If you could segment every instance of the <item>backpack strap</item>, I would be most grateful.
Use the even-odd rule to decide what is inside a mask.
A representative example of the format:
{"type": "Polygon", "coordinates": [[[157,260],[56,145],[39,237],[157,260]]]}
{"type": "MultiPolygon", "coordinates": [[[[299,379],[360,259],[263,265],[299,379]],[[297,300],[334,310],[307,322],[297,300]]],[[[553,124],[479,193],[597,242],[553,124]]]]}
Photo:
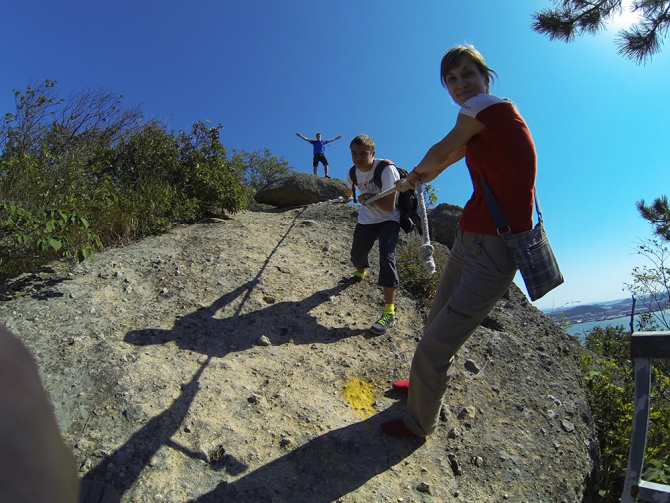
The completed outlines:
{"type": "MultiPolygon", "coordinates": [[[[381,189],[383,184],[382,183],[382,172],[387,166],[394,165],[393,161],[386,159],[384,159],[379,161],[379,162],[375,168],[373,179],[374,183],[381,189]]],[[[355,165],[350,168],[349,174],[354,190],[357,185],[356,168],[355,165]]]]}
{"type": "Polygon", "coordinates": [[[352,189],[355,190],[357,185],[356,169],[355,165],[350,168],[349,175],[350,178],[352,183],[352,189]]]}
{"type": "Polygon", "coordinates": [[[384,159],[379,162],[375,168],[375,173],[374,171],[373,179],[375,183],[381,191],[382,185],[382,173],[384,169],[388,166],[393,165],[392,161],[388,159],[384,159]]]}
{"type": "Polygon", "coordinates": [[[350,179],[352,183],[352,199],[354,203],[358,202],[358,200],[356,194],[357,182],[356,171],[356,167],[355,165],[350,168],[349,175],[350,179]]]}

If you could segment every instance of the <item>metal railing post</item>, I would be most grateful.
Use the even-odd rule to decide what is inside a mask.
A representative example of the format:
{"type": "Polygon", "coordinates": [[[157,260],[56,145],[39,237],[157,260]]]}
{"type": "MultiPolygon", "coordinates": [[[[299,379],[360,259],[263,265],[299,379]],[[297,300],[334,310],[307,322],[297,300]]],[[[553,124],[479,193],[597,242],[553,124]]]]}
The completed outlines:
{"type": "Polygon", "coordinates": [[[634,361],[635,367],[635,390],[631,442],[623,492],[621,499],[621,503],[634,503],[638,501],[643,501],[659,503],[670,503],[670,486],[641,480],[647,438],[651,396],[651,359],[670,359],[670,331],[662,332],[637,332],[632,334],[631,341],[631,357],[634,361]]]}

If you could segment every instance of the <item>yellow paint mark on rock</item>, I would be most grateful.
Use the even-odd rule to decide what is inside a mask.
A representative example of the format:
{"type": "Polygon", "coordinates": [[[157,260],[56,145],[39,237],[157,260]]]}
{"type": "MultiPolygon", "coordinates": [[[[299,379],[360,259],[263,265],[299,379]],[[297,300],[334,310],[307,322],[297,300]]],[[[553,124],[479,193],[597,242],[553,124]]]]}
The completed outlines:
{"type": "Polygon", "coordinates": [[[374,414],[373,404],[374,400],[374,388],[372,383],[366,382],[359,378],[355,378],[344,384],[343,395],[348,404],[349,403],[353,410],[358,412],[362,417],[365,420],[374,414]]]}

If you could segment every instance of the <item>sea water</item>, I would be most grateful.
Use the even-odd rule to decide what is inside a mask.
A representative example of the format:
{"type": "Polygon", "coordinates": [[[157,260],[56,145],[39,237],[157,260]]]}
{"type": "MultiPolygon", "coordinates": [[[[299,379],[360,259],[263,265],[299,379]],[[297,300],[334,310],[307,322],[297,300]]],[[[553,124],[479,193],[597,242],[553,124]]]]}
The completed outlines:
{"type": "MultiPolygon", "coordinates": [[[[604,328],[611,325],[615,327],[621,325],[623,325],[626,330],[630,330],[630,316],[623,316],[625,317],[614,318],[605,320],[595,321],[573,324],[563,329],[569,334],[578,337],[583,342],[585,335],[585,333],[596,327],[600,327],[604,328]]],[[[637,324],[637,316],[635,321],[637,324]]]]}

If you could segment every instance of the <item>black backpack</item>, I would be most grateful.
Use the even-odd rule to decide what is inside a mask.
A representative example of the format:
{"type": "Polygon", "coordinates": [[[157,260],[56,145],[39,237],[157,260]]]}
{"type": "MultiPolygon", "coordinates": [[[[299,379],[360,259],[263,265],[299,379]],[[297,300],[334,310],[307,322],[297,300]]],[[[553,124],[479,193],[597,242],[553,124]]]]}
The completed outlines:
{"type": "MultiPolygon", "coordinates": [[[[405,192],[398,192],[396,206],[400,211],[400,227],[407,233],[411,233],[415,228],[420,235],[423,235],[421,218],[418,213],[418,201],[416,192],[412,189],[405,192]]],[[[381,160],[375,168],[373,179],[375,183],[381,190],[382,186],[382,173],[385,168],[390,165],[394,165],[397,169],[401,179],[406,178],[408,174],[406,170],[395,165],[389,160],[381,160]]],[[[357,184],[356,171],[356,167],[352,166],[349,173],[350,178],[352,182],[354,193],[354,201],[356,201],[355,195],[355,191],[357,184]]]]}

